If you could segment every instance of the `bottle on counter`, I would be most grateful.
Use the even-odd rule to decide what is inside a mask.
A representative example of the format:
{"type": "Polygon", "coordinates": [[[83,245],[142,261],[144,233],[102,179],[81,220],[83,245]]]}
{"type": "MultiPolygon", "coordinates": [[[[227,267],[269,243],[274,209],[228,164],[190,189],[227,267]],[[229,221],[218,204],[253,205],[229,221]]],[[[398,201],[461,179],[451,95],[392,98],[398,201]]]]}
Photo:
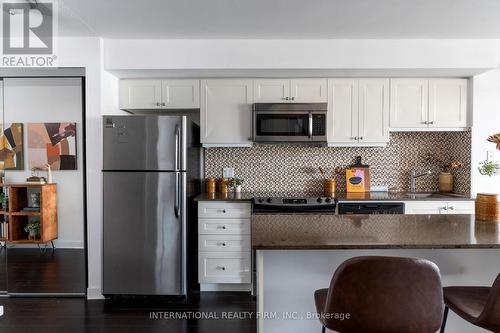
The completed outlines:
{"type": "Polygon", "coordinates": [[[216,179],[214,178],[207,178],[206,181],[206,189],[207,193],[215,193],[216,191],[216,179]]]}

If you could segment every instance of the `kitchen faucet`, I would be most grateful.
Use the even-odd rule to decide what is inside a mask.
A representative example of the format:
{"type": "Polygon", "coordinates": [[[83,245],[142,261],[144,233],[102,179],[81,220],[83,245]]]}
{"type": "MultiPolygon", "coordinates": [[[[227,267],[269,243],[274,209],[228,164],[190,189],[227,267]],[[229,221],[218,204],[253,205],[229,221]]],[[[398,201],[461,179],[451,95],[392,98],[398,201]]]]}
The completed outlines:
{"type": "Polygon", "coordinates": [[[432,173],[430,170],[426,172],[421,174],[417,174],[417,172],[414,168],[411,172],[410,177],[410,192],[416,192],[416,180],[417,178],[429,175],[432,173]]]}

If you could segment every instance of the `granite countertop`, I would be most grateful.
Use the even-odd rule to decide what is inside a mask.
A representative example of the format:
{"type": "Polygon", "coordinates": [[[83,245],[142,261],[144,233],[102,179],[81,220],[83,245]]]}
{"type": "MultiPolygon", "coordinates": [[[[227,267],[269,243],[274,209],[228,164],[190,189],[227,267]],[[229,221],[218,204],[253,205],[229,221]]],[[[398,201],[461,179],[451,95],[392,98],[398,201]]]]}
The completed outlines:
{"type": "Polygon", "coordinates": [[[252,245],[254,249],[262,250],[309,249],[389,249],[398,248],[421,249],[465,248],[500,248],[500,225],[496,223],[479,223],[475,221],[474,215],[344,215],[322,214],[260,214],[252,216],[252,245]]]}
{"type": "MultiPolygon", "coordinates": [[[[402,192],[377,192],[355,193],[347,193],[339,192],[334,195],[339,202],[360,201],[456,201],[473,200],[472,198],[457,194],[438,194],[431,197],[425,197],[409,196],[402,192]]],[[[195,197],[195,201],[250,201],[255,197],[290,197],[309,196],[313,197],[320,196],[324,196],[324,194],[317,192],[298,193],[296,192],[249,192],[233,193],[235,192],[222,193],[216,192],[218,193],[203,193],[195,197]]]]}

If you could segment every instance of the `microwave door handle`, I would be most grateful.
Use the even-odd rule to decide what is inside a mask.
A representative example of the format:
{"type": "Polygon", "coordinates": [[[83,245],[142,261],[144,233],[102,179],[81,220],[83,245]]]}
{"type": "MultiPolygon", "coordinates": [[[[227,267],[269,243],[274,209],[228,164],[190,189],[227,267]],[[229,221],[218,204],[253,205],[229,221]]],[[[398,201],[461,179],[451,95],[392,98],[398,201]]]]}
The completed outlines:
{"type": "Polygon", "coordinates": [[[313,116],[311,112],[309,114],[308,131],[308,136],[311,140],[313,133],[313,116]]]}

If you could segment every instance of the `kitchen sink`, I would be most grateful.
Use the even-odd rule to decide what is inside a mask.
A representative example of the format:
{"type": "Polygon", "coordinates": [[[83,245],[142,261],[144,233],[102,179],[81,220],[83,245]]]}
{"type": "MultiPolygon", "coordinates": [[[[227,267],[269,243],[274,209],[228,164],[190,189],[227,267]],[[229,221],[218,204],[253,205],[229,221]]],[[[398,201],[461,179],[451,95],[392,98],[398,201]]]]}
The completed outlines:
{"type": "Polygon", "coordinates": [[[420,198],[437,198],[462,197],[464,196],[459,194],[453,193],[431,192],[406,192],[405,191],[404,196],[411,198],[417,199],[420,198]]]}

